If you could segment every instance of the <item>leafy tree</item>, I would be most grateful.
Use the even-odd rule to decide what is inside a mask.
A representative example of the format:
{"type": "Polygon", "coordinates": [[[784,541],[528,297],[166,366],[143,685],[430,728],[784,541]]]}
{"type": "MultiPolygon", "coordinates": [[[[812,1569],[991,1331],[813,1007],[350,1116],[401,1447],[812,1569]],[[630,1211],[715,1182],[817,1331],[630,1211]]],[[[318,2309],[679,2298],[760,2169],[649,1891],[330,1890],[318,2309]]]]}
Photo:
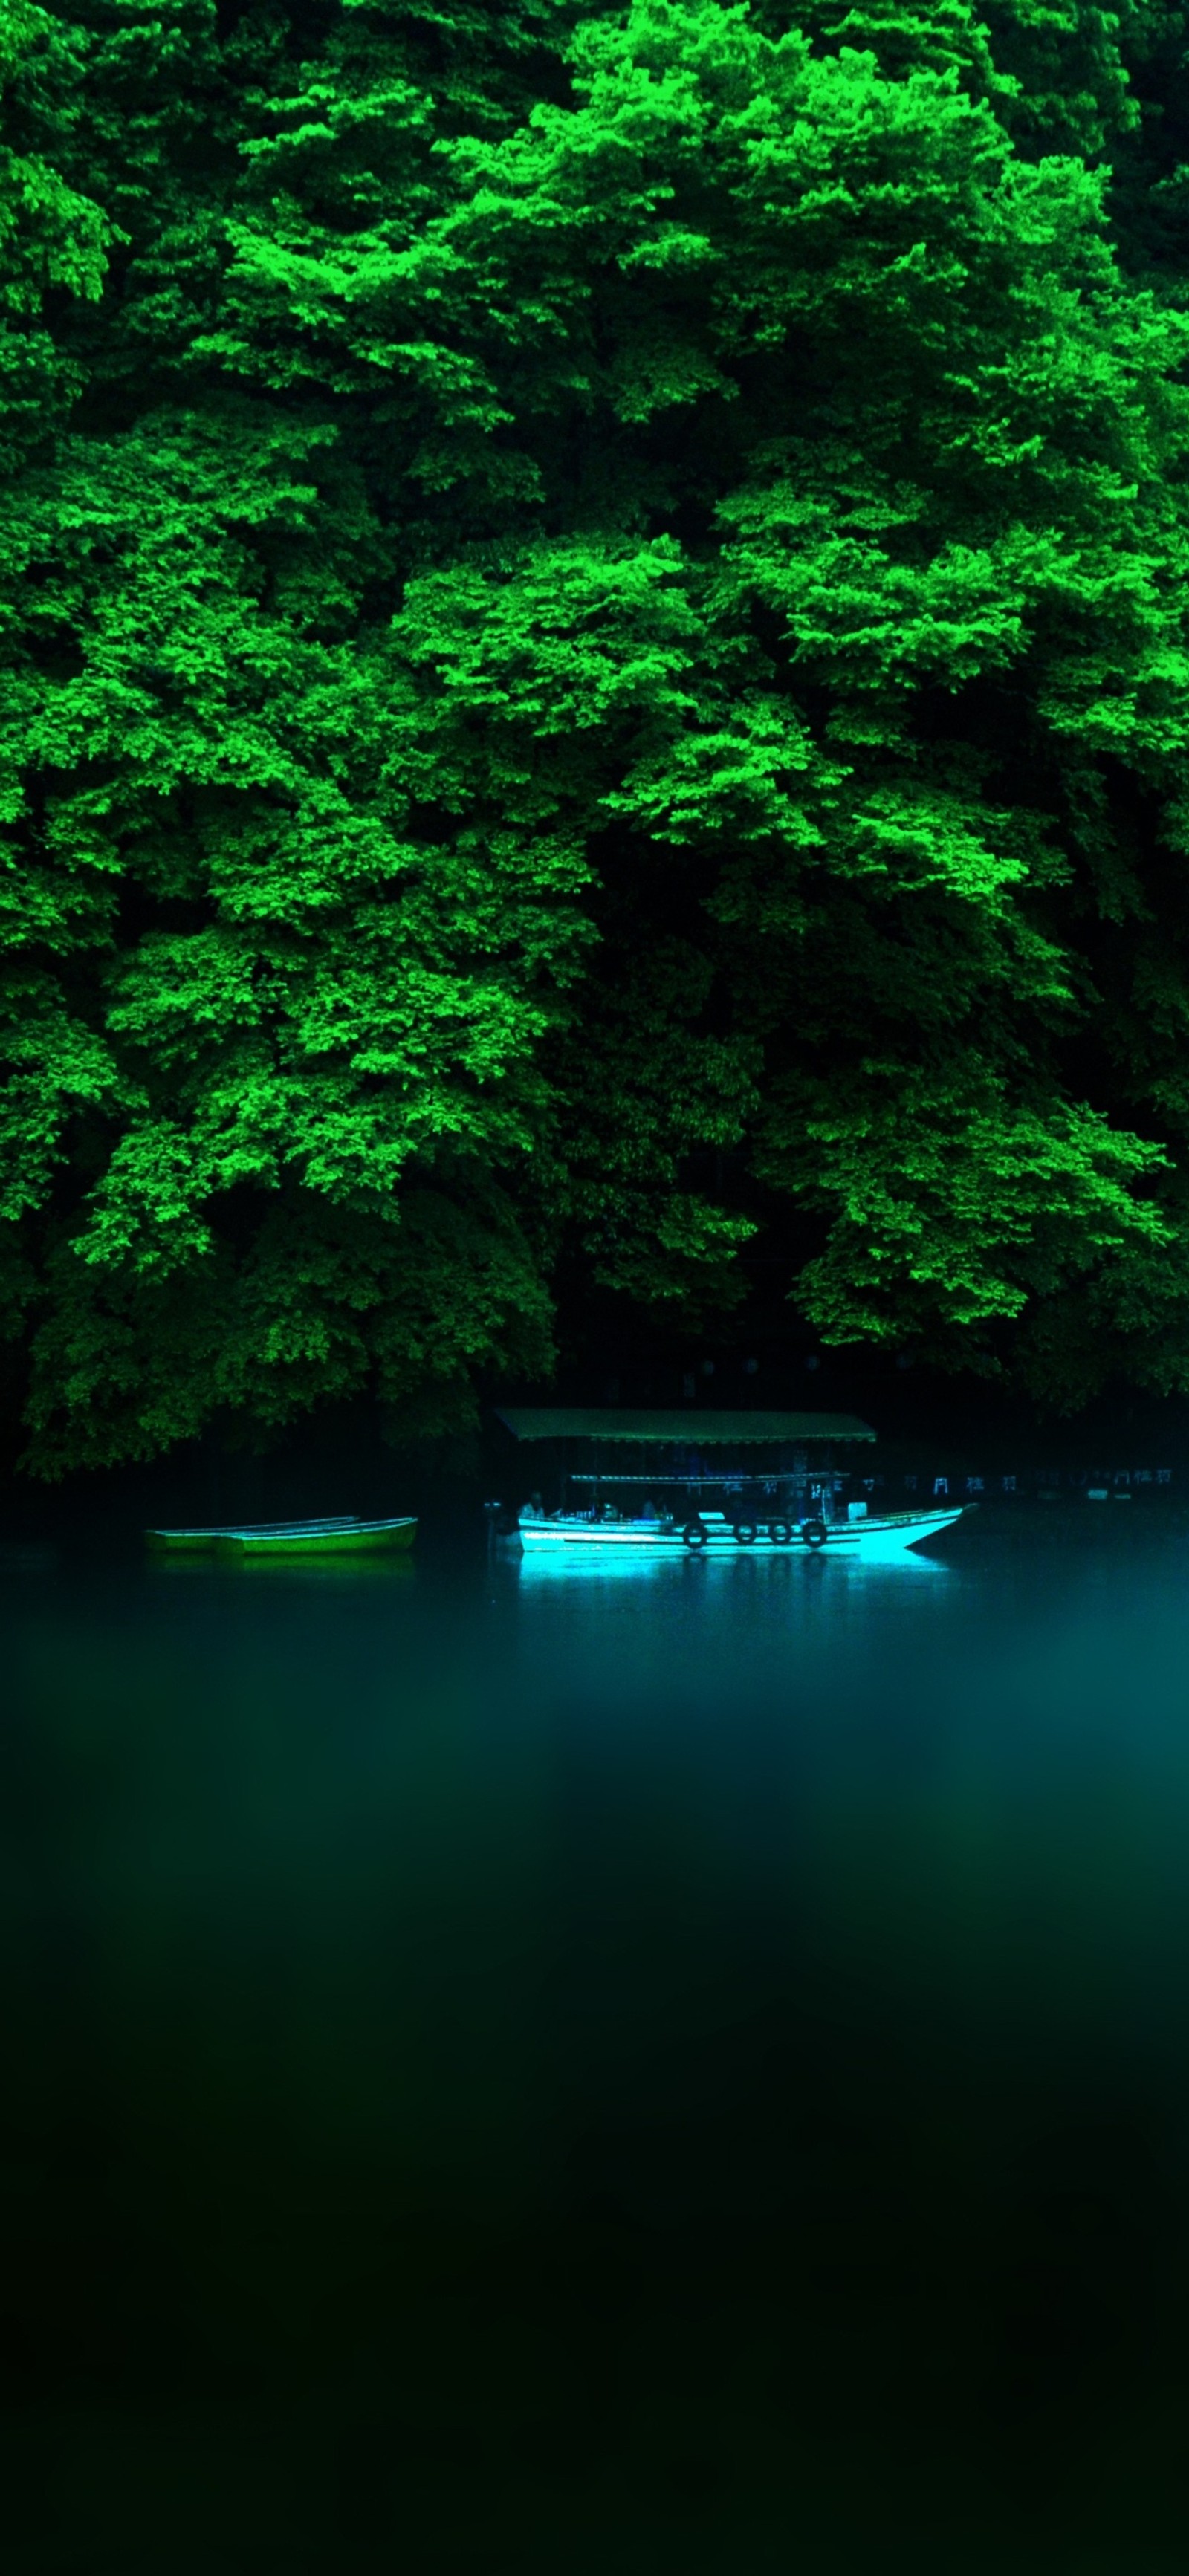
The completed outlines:
{"type": "MultiPolygon", "coordinates": [[[[61,337],[88,362],[74,417],[10,488],[3,536],[19,620],[10,639],[6,719],[11,827],[7,1216],[15,1247],[9,1310],[31,1312],[33,1454],[43,1467],[152,1452],[227,1405],[267,1423],[371,1381],[409,1425],[452,1420],[476,1362],[545,1366],[552,1345],[541,1267],[504,1178],[531,1147],[543,1088],[533,1053],[581,942],[582,854],[475,807],[462,742],[452,775],[423,644],[391,635],[393,539],[331,400],[262,394],[217,363],[186,375],[217,312],[239,162],[224,155],[230,66],[213,64],[213,11],[182,6],[103,14],[88,55],[123,263],[100,342],[68,318],[61,337]],[[199,111],[206,116],[214,170],[205,174],[199,111]]],[[[240,59],[253,80],[265,44],[245,28],[240,59]]]]}
{"type": "Polygon", "coordinates": [[[776,1247],[793,1304],[830,1340],[903,1341],[956,1366],[1012,1367],[1056,1401],[1077,1402],[1114,1367],[1164,1386],[1189,1383],[1186,479],[1186,320],[1177,247],[1178,139],[1154,113],[1183,33],[1179,9],[999,0],[826,7],[825,0],[639,0],[614,8],[347,5],[220,12],[200,0],[90,0],[70,11],[9,9],[4,543],[7,575],[5,1314],[29,1351],[31,1455],[41,1469],[156,1450],[223,1407],[266,1425],[370,1383],[406,1427],[465,1420],[478,1371],[549,1366],[553,1275],[593,1277],[637,1307],[690,1319],[746,1295],[756,1246],[776,1247]]]}

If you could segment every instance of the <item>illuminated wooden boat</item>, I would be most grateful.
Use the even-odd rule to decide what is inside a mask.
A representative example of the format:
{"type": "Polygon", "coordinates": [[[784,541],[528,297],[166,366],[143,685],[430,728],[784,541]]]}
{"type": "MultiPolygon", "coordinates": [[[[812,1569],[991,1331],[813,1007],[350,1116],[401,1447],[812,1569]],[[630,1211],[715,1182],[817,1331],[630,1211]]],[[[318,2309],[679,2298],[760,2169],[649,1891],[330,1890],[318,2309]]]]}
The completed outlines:
{"type": "Polygon", "coordinates": [[[354,1517],[297,1522],[149,1530],[146,1534],[149,1546],[156,1551],[175,1553],[207,1553],[222,1557],[341,1555],[407,1550],[413,1544],[417,1527],[416,1516],[400,1517],[366,1522],[354,1517]]]}
{"type": "Polygon", "coordinates": [[[594,1521],[589,1516],[563,1515],[541,1520],[521,1517],[515,1536],[525,1553],[536,1556],[581,1550],[691,1553],[779,1550],[870,1557],[894,1554],[923,1542],[963,1516],[963,1505],[826,1521],[813,1513],[797,1524],[778,1514],[770,1521],[733,1520],[718,1512],[703,1511],[682,1524],[628,1519],[594,1521]]]}
{"type": "Polygon", "coordinates": [[[599,1551],[605,1554],[776,1550],[870,1557],[894,1555],[919,1545],[962,1517],[964,1506],[946,1504],[896,1511],[877,1511],[853,1493],[853,1470],[836,1468],[835,1455],[875,1441],[875,1430],[854,1416],[749,1410],[501,1407],[498,1418],[517,1441],[543,1444],[543,1486],[557,1498],[556,1509],[524,1507],[504,1520],[504,1534],[533,1558],[599,1551]]]}

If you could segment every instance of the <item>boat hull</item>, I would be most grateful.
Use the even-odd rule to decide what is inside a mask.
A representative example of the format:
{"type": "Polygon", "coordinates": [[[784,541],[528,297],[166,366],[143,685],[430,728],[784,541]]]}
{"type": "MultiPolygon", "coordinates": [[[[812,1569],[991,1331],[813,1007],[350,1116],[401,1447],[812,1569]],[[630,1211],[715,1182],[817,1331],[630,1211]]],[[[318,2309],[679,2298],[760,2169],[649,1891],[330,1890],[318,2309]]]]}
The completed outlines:
{"type": "Polygon", "coordinates": [[[146,1535],[151,1550],[171,1554],[204,1554],[224,1558],[350,1555],[405,1551],[413,1545],[418,1522],[412,1515],[368,1523],[344,1519],[313,1522],[235,1526],[205,1529],[150,1530],[146,1535]]]}
{"type": "Polygon", "coordinates": [[[282,1557],[315,1557],[369,1555],[407,1551],[412,1547],[418,1527],[415,1517],[334,1530],[279,1533],[232,1533],[218,1540],[215,1552],[220,1558],[255,1559],[282,1557]]]}
{"type": "Polygon", "coordinates": [[[151,1529],[145,1533],[146,1543],[152,1551],[170,1553],[212,1553],[222,1540],[240,1536],[256,1538],[296,1533],[332,1531],[358,1526],[348,1515],[287,1523],[243,1524],[151,1529]]]}
{"type": "Polygon", "coordinates": [[[642,1523],[590,1523],[576,1519],[520,1523],[518,1536],[525,1555],[540,1556],[581,1552],[702,1555],[730,1553],[743,1557],[758,1553],[839,1556],[887,1555],[915,1547],[962,1517],[962,1505],[944,1509],[877,1516],[834,1524],[828,1530],[824,1544],[814,1547],[796,1529],[788,1542],[774,1542],[761,1525],[753,1542],[740,1544],[730,1523],[708,1523],[705,1546],[688,1548],[680,1529],[665,1530],[642,1523]]]}

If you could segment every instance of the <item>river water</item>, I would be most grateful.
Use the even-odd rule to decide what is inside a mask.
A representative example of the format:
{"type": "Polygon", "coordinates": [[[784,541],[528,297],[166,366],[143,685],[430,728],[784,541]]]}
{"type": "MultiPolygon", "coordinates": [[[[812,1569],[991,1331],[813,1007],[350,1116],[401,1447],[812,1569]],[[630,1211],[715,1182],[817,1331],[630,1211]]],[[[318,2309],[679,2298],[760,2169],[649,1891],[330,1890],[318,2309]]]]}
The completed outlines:
{"type": "Polygon", "coordinates": [[[435,2576],[885,2576],[1172,2576],[1189,2542],[1189,1527],[1106,1511],[1061,1523],[1037,1509],[948,1532],[929,1555],[869,1566],[774,1556],[557,1569],[444,1550],[383,1570],[7,1564],[0,1572],[5,1678],[2,1765],[4,2499],[10,2576],[435,2576]]]}

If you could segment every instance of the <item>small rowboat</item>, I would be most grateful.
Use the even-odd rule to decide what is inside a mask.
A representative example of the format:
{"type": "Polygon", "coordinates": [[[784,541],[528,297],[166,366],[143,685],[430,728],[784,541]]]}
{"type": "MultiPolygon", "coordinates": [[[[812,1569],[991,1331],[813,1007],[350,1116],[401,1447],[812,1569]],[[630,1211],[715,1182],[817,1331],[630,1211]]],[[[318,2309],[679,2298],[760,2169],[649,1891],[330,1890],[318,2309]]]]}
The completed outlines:
{"type": "Polygon", "coordinates": [[[418,1524],[413,1515],[369,1522],[355,1521],[345,1524],[293,1527],[283,1530],[247,1529],[223,1533],[216,1544],[216,1554],[243,1558],[288,1555],[331,1555],[400,1551],[412,1548],[418,1524]]]}
{"type": "Polygon", "coordinates": [[[284,1523],[150,1530],[146,1534],[149,1547],[157,1551],[210,1553],[222,1557],[359,1554],[410,1549],[415,1537],[418,1522],[413,1515],[366,1522],[353,1517],[284,1523]]]}

